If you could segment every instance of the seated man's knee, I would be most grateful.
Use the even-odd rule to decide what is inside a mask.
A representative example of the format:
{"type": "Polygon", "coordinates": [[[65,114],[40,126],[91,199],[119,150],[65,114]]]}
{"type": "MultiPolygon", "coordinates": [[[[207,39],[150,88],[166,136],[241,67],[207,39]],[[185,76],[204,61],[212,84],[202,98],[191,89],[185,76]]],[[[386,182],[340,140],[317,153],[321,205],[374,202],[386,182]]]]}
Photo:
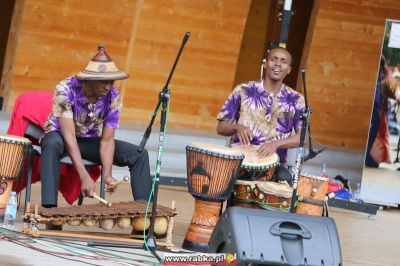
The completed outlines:
{"type": "Polygon", "coordinates": [[[64,141],[60,134],[59,134],[55,132],[51,132],[51,133],[46,134],[43,139],[41,144],[42,150],[55,150],[59,153],[62,153],[64,150],[64,141]]]}
{"type": "Polygon", "coordinates": [[[144,149],[140,152],[137,151],[138,155],[138,160],[144,160],[148,159],[149,155],[147,150],[145,149],[144,149]]]}

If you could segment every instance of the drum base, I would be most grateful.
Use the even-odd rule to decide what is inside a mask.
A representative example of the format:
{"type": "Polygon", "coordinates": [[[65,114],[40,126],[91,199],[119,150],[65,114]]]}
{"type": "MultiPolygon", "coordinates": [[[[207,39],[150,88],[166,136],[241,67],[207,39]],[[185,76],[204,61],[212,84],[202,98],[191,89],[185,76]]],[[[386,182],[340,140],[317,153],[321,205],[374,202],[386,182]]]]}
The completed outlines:
{"type": "Polygon", "coordinates": [[[189,250],[206,253],[208,249],[208,243],[203,243],[188,241],[190,240],[185,239],[182,245],[182,248],[188,250],[189,250]]]}
{"type": "Polygon", "coordinates": [[[323,206],[317,206],[317,205],[300,202],[299,202],[295,210],[295,213],[300,214],[311,215],[318,216],[322,216],[323,214],[323,210],[324,210],[323,206]]]}
{"type": "Polygon", "coordinates": [[[211,236],[213,230],[219,218],[222,206],[222,202],[218,202],[206,201],[195,198],[195,207],[192,219],[183,243],[182,247],[189,250],[201,252],[206,252],[208,248],[208,242],[211,236]]]}

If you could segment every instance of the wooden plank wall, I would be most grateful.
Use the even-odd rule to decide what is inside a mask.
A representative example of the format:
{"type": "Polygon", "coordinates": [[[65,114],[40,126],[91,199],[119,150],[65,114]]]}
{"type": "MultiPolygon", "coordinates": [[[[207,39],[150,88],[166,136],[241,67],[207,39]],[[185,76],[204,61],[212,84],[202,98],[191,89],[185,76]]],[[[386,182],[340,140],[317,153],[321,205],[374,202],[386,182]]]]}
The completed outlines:
{"type": "Polygon", "coordinates": [[[129,36],[130,29],[133,23],[133,16],[137,1],[88,1],[70,0],[66,1],[48,0],[42,1],[26,0],[24,6],[20,6],[20,1],[16,1],[16,8],[22,9],[22,14],[17,18],[22,20],[17,40],[9,43],[8,48],[15,47],[15,62],[6,62],[14,69],[7,78],[6,111],[11,111],[15,98],[24,91],[38,90],[53,91],[57,82],[64,78],[75,74],[87,64],[88,60],[94,56],[98,43],[103,42],[112,52],[113,59],[120,64],[124,62],[128,50],[129,36]]]}
{"type": "MultiPolygon", "coordinates": [[[[212,0],[195,1],[177,0],[120,0],[116,1],[98,0],[79,1],[79,0],[16,1],[16,10],[22,14],[19,28],[11,28],[12,32],[21,32],[9,40],[7,59],[4,66],[2,83],[6,100],[6,111],[11,111],[15,99],[20,93],[30,90],[45,90],[52,91],[59,80],[80,70],[94,54],[98,43],[105,43],[109,52],[119,67],[127,71],[132,78],[117,84],[124,98],[123,120],[130,123],[147,124],[157,101],[158,93],[164,85],[185,32],[190,31],[191,35],[171,82],[171,112],[168,126],[174,128],[185,128],[215,131],[215,117],[221,105],[233,86],[243,32],[251,0],[220,1],[212,0]]],[[[311,119],[313,136],[321,143],[342,147],[364,149],[367,138],[371,108],[383,32],[386,18],[400,19],[400,0],[316,0],[314,11],[303,54],[302,64],[307,70],[309,102],[314,111],[311,119]]],[[[298,81],[297,90],[302,89],[298,81]]]]}
{"type": "Polygon", "coordinates": [[[184,0],[174,1],[143,1],[140,13],[136,19],[137,25],[130,47],[132,60],[128,70],[133,77],[126,82],[124,89],[125,119],[141,123],[147,123],[157,101],[158,92],[163,88],[181,43],[185,31],[191,32],[191,36],[187,44],[177,67],[170,86],[171,92],[171,114],[169,118],[169,126],[176,128],[186,128],[215,131],[216,123],[216,116],[225,98],[231,90],[235,72],[242,37],[250,2],[246,0],[237,0],[234,4],[230,1],[188,1],[184,0]]]}
{"type": "MultiPolygon", "coordinates": [[[[310,105],[314,111],[311,117],[312,132],[314,137],[321,143],[348,148],[365,149],[369,128],[371,111],[385,22],[386,18],[400,19],[400,1],[394,0],[371,0],[367,1],[361,0],[319,0],[314,7],[315,25],[310,27],[307,38],[308,48],[303,54],[303,60],[307,70],[308,97],[310,105]]],[[[302,83],[298,82],[298,86],[302,83]]]]}
{"type": "Polygon", "coordinates": [[[260,77],[260,67],[262,60],[265,56],[265,47],[267,40],[267,34],[269,30],[269,21],[271,20],[270,16],[274,16],[272,1],[270,0],[253,0],[251,3],[243,37],[235,76],[235,80],[233,86],[240,83],[252,80],[258,80],[260,77]]]}
{"type": "Polygon", "coordinates": [[[26,0],[24,7],[19,41],[11,44],[15,47],[15,64],[12,71],[7,78],[6,111],[11,111],[15,98],[24,91],[33,90],[45,90],[52,91],[57,82],[65,77],[73,75],[87,64],[88,60],[95,54],[98,43],[105,43],[108,51],[119,67],[129,73],[130,79],[116,84],[122,93],[124,106],[122,118],[125,122],[143,124],[147,125],[158,99],[158,93],[163,87],[171,69],[185,32],[191,32],[191,36],[182,55],[170,84],[171,94],[171,110],[168,127],[208,130],[215,130],[216,122],[215,118],[221,105],[232,88],[243,31],[251,0],[220,1],[212,0],[193,1],[181,0],[120,0],[116,1],[100,0],[63,0],[26,0]]]}

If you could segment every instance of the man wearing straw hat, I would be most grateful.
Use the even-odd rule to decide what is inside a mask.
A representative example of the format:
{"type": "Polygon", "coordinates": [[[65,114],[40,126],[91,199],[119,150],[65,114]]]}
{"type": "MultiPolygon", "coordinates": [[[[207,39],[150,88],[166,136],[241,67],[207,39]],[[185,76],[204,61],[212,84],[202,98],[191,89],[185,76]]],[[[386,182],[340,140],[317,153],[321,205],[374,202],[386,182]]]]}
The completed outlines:
{"type": "Polygon", "coordinates": [[[141,199],[148,200],[151,188],[151,184],[148,153],[145,149],[141,154],[137,152],[137,146],[129,143],[114,139],[115,130],[119,125],[119,120],[122,104],[120,95],[113,85],[115,80],[122,80],[128,78],[127,74],[119,70],[105,50],[104,45],[99,45],[97,53],[88,64],[85,69],[79,72],[76,76],[67,78],[56,85],[52,111],[45,125],[45,134],[42,140],[41,171],[42,193],[42,207],[56,207],[60,175],[60,160],[66,153],[70,156],[74,166],[78,173],[82,182],[81,191],[84,196],[92,196],[95,189],[94,182],[85,168],[82,159],[88,160],[102,164],[105,181],[108,191],[113,192],[116,188],[112,184],[115,180],[112,176],[112,165],[123,166],[128,166],[130,171],[132,191],[135,200],[141,199]]]}

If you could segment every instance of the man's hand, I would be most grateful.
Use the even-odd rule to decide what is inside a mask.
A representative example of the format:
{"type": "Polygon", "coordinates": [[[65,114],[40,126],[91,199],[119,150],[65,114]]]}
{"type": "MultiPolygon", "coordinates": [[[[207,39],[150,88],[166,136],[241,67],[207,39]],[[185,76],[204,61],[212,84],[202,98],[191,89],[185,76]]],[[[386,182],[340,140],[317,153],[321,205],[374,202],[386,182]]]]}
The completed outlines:
{"type": "Polygon", "coordinates": [[[249,145],[254,136],[252,130],[249,128],[243,125],[239,124],[237,124],[237,127],[236,132],[238,136],[239,140],[242,145],[249,145]]]}
{"type": "Polygon", "coordinates": [[[117,188],[118,185],[116,185],[114,184],[118,181],[117,180],[110,176],[106,176],[105,179],[106,188],[106,192],[110,193],[111,194],[115,192],[117,188]]]}
{"type": "Polygon", "coordinates": [[[278,147],[278,146],[276,142],[269,142],[271,143],[266,143],[261,146],[258,150],[258,157],[260,158],[272,156],[277,151],[278,147]]]}
{"type": "Polygon", "coordinates": [[[81,178],[82,185],[81,186],[81,191],[83,196],[86,196],[93,197],[93,193],[95,192],[95,185],[93,180],[88,173],[85,177],[81,178]]]}

